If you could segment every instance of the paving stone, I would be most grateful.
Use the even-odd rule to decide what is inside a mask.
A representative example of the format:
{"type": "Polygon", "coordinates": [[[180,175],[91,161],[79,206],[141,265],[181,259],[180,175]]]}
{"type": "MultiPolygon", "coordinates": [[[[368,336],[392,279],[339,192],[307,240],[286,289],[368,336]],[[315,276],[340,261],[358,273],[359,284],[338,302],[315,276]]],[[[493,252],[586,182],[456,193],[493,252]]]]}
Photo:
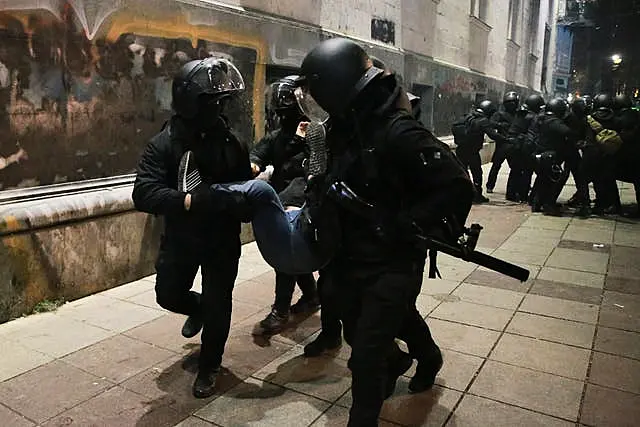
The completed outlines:
{"type": "Polygon", "coordinates": [[[218,375],[216,385],[216,394],[208,399],[193,399],[191,388],[196,376],[198,366],[197,353],[186,356],[176,356],[156,364],[143,372],[123,382],[121,386],[146,397],[153,401],[165,401],[180,414],[186,416],[203,407],[217,397],[242,382],[246,375],[241,378],[235,373],[223,367],[218,375]]]}
{"type": "Polygon", "coordinates": [[[64,363],[59,361],[54,361],[0,384],[0,401],[6,406],[36,422],[41,423],[82,402],[96,395],[112,385],[108,382],[64,363]]]}
{"type": "Polygon", "coordinates": [[[491,306],[499,308],[515,310],[522,300],[525,295],[524,293],[478,285],[466,283],[464,283],[452,294],[459,297],[462,301],[491,306]]]}
{"type": "Polygon", "coordinates": [[[495,330],[503,330],[509,321],[513,313],[513,310],[504,309],[477,304],[469,303],[462,301],[456,302],[444,302],[440,305],[430,314],[429,318],[437,318],[443,320],[449,320],[495,330]]]}
{"type": "Polygon", "coordinates": [[[442,294],[433,296],[429,295],[419,294],[416,303],[416,307],[423,317],[425,317],[431,313],[443,300],[447,300],[450,296],[449,294],[442,294]]]}
{"type": "Polygon", "coordinates": [[[575,379],[583,381],[586,377],[590,355],[590,350],[573,347],[542,340],[514,335],[506,333],[502,336],[496,347],[490,355],[490,359],[506,363],[575,379]]]}
{"type": "Polygon", "coordinates": [[[550,267],[543,267],[537,277],[537,279],[540,279],[557,282],[573,284],[581,286],[590,287],[600,289],[604,288],[604,275],[600,274],[550,267]]]}
{"type": "Polygon", "coordinates": [[[531,294],[579,302],[595,305],[599,305],[602,301],[603,293],[601,289],[565,283],[556,282],[540,279],[536,279],[529,292],[531,294]]]}
{"type": "Polygon", "coordinates": [[[470,393],[533,410],[572,421],[577,420],[583,386],[583,382],[501,363],[489,360],[483,367],[471,388],[470,393]]]}
{"type": "Polygon", "coordinates": [[[591,241],[580,241],[563,239],[558,243],[557,247],[567,249],[581,250],[590,252],[603,253],[610,253],[611,248],[609,244],[591,241]]]}
{"type": "MultiPolygon", "coordinates": [[[[312,427],[343,427],[347,425],[349,416],[349,409],[339,406],[333,406],[320,416],[312,425],[312,427]]],[[[378,427],[392,427],[398,425],[382,420],[378,420],[378,427]]]]}
{"type": "Polygon", "coordinates": [[[571,224],[567,229],[563,235],[563,239],[588,242],[594,243],[609,244],[613,242],[613,237],[614,233],[613,229],[609,229],[595,228],[587,226],[580,226],[571,224]]]}
{"type": "Polygon", "coordinates": [[[455,281],[440,279],[434,279],[424,278],[422,284],[421,290],[421,294],[430,295],[445,294],[449,294],[455,290],[460,284],[460,281],[455,281]]]}
{"type": "Polygon", "coordinates": [[[640,332],[640,295],[634,295],[618,293],[617,292],[605,291],[600,313],[599,325],[638,332],[640,332]]]}
{"type": "Polygon", "coordinates": [[[232,334],[228,340],[225,349],[225,354],[223,360],[223,365],[240,377],[247,376],[252,374],[270,363],[290,350],[292,346],[275,339],[268,340],[264,340],[260,337],[256,337],[244,334],[232,334]]]}
{"type": "Polygon", "coordinates": [[[632,229],[616,229],[614,236],[614,244],[616,245],[633,247],[640,248],[640,231],[636,228],[632,229]]]}
{"type": "Polygon", "coordinates": [[[142,279],[137,281],[121,285],[102,292],[97,295],[124,300],[132,297],[149,291],[154,289],[154,282],[150,281],[146,279],[142,279]]]}
{"type": "Polygon", "coordinates": [[[335,403],[351,386],[351,373],[347,366],[347,362],[341,359],[327,357],[305,358],[302,346],[297,346],[252,375],[252,377],[275,384],[283,386],[289,389],[335,403]]]}
{"type": "Polygon", "coordinates": [[[499,332],[489,330],[436,319],[428,319],[428,324],[435,341],[440,347],[482,357],[486,357],[489,352],[499,337],[499,332]]]}
{"type": "Polygon", "coordinates": [[[601,385],[637,394],[640,394],[640,361],[626,358],[618,356],[595,352],[593,356],[589,380],[590,383],[601,385]]]}
{"type": "Polygon", "coordinates": [[[634,278],[615,277],[610,274],[606,277],[604,289],[609,291],[613,291],[621,293],[640,295],[640,279],[634,278]]]}
{"type": "Polygon", "coordinates": [[[315,398],[294,392],[285,388],[250,378],[232,389],[197,412],[196,416],[223,426],[238,425],[246,425],[256,423],[263,426],[293,427],[309,425],[324,412],[329,408],[330,404],[315,398]]]}
{"type": "Polygon", "coordinates": [[[274,281],[269,285],[259,282],[251,280],[244,281],[236,285],[233,292],[233,296],[234,300],[261,306],[271,305],[275,297],[275,274],[273,277],[274,281]]]}
{"type": "Polygon", "coordinates": [[[569,249],[557,248],[554,251],[546,262],[546,266],[593,273],[600,274],[606,273],[609,259],[608,254],[569,249]]]}
{"type": "Polygon", "coordinates": [[[441,274],[441,277],[446,280],[459,282],[465,280],[477,267],[477,265],[469,263],[461,263],[457,265],[439,265],[438,268],[441,274]]]}
{"type": "Polygon", "coordinates": [[[613,231],[616,227],[616,222],[611,220],[607,218],[589,217],[585,218],[576,216],[571,219],[569,226],[572,227],[576,227],[594,229],[610,230],[613,231]]]}
{"type": "Polygon", "coordinates": [[[184,417],[168,406],[166,402],[147,402],[146,398],[119,387],[114,387],[108,390],[76,407],[65,412],[44,425],[43,427],[61,427],[70,425],[89,426],[101,425],[106,426],[131,427],[165,427],[173,426],[184,417]]]}
{"type": "Polygon", "coordinates": [[[598,305],[588,304],[543,296],[535,295],[527,295],[519,309],[519,311],[538,314],[586,323],[597,323],[598,315],[598,305]]]}
{"type": "Polygon", "coordinates": [[[253,280],[262,276],[266,274],[273,274],[272,267],[262,263],[257,263],[245,262],[241,261],[239,266],[237,280],[241,282],[249,280],[253,280]]]}
{"type": "Polygon", "coordinates": [[[105,297],[97,299],[82,299],[79,304],[71,306],[67,305],[60,308],[57,313],[61,316],[73,319],[117,333],[123,332],[155,319],[164,315],[163,311],[146,307],[126,301],[117,300],[105,297]]]}
{"type": "Polygon", "coordinates": [[[466,278],[464,282],[501,289],[510,290],[516,292],[527,292],[529,289],[537,273],[537,270],[530,270],[530,280],[524,283],[502,274],[480,268],[466,278]]]}
{"type": "Polygon", "coordinates": [[[614,354],[635,359],[640,359],[640,333],[625,331],[603,327],[599,327],[596,334],[596,339],[594,349],[601,352],[614,354]]]}
{"type": "Polygon", "coordinates": [[[135,295],[125,300],[131,303],[154,309],[159,310],[167,314],[169,311],[164,309],[158,305],[156,298],[155,290],[152,289],[147,291],[140,294],[135,295]]]}
{"type": "Polygon", "coordinates": [[[536,215],[529,217],[522,225],[522,228],[529,228],[549,230],[557,230],[564,231],[567,227],[571,219],[563,217],[551,217],[536,215]]]}
{"type": "Polygon", "coordinates": [[[476,396],[470,395],[465,395],[447,426],[458,427],[472,427],[481,426],[504,427],[522,426],[533,427],[574,427],[573,423],[524,409],[476,396]]]}
{"type": "Polygon", "coordinates": [[[29,349],[15,342],[3,339],[0,339],[0,382],[16,376],[54,360],[51,356],[46,355],[37,351],[29,349]]]}
{"type": "MultiPolygon", "coordinates": [[[[484,359],[479,357],[469,355],[446,349],[442,349],[443,357],[443,364],[442,368],[438,374],[436,380],[436,384],[452,389],[464,392],[471,381],[475,376],[484,359]]],[[[409,378],[415,374],[415,370],[416,364],[414,364],[410,370],[405,376],[409,378]]]]}
{"type": "Polygon", "coordinates": [[[538,242],[533,243],[525,238],[514,237],[509,239],[503,244],[500,246],[499,250],[504,251],[524,252],[548,257],[555,248],[557,244],[557,240],[553,240],[544,243],[538,242]]]}
{"type": "Polygon", "coordinates": [[[211,427],[215,426],[214,424],[206,421],[194,416],[191,416],[175,426],[173,427],[211,427]]]}
{"type": "Polygon", "coordinates": [[[165,360],[174,355],[172,352],[122,335],[118,335],[66,356],[63,361],[101,378],[105,378],[114,383],[119,383],[161,361],[165,360]]]}
{"type": "Polygon", "coordinates": [[[35,427],[35,424],[23,417],[19,414],[1,405],[0,406],[0,425],[10,427],[35,427]]]}
{"type": "Polygon", "coordinates": [[[619,246],[613,246],[611,252],[611,257],[610,274],[614,276],[637,278],[640,274],[640,264],[638,261],[640,258],[640,248],[636,248],[619,246]],[[625,272],[624,276],[615,273],[625,272]]]}
{"type": "Polygon", "coordinates": [[[133,329],[127,331],[123,334],[128,336],[153,345],[179,353],[190,352],[195,348],[199,347],[200,339],[199,335],[189,339],[185,339],[181,334],[181,329],[186,319],[185,316],[174,314],[168,314],[133,329]]]}
{"type": "Polygon", "coordinates": [[[529,252],[524,250],[520,251],[515,251],[503,249],[499,249],[491,255],[500,259],[519,265],[523,264],[528,265],[535,265],[540,266],[544,265],[548,257],[548,254],[538,254],[529,252]]]}
{"type": "Polygon", "coordinates": [[[506,330],[507,332],[556,342],[590,349],[592,345],[595,329],[594,325],[547,317],[532,314],[517,312],[506,330]]]}
{"type": "Polygon", "coordinates": [[[581,423],[591,426],[602,427],[612,426],[621,427],[637,427],[640,416],[640,395],[628,393],[622,391],[606,388],[591,384],[587,384],[582,410],[581,423]]]}
{"type": "Polygon", "coordinates": [[[114,335],[114,333],[98,327],[55,314],[49,316],[39,316],[31,322],[24,322],[20,326],[9,331],[4,336],[7,340],[11,340],[23,346],[54,358],[58,358],[100,341],[114,335]]]}

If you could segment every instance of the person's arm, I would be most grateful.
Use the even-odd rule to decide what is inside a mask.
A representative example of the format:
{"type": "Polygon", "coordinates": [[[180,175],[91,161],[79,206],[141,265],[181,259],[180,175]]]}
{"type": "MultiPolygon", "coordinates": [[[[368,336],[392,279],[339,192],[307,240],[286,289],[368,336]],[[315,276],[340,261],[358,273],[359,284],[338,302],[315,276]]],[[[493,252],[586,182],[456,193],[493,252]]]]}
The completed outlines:
{"type": "Polygon", "coordinates": [[[133,202],[137,210],[151,214],[162,215],[176,215],[186,211],[190,206],[190,198],[184,193],[169,187],[167,180],[167,174],[165,160],[169,154],[164,152],[162,145],[162,138],[158,137],[149,143],[145,149],[138,164],[137,173],[132,195],[133,202]]]}
{"type": "Polygon", "coordinates": [[[493,122],[486,118],[479,119],[477,124],[484,134],[494,141],[499,142],[507,142],[507,138],[499,133],[496,126],[493,122]]]}
{"type": "MultiPolygon", "coordinates": [[[[250,161],[252,165],[256,165],[258,169],[258,172],[262,171],[267,165],[272,164],[273,160],[273,156],[275,139],[274,134],[268,134],[263,137],[252,149],[250,155],[250,161]]],[[[257,171],[252,166],[254,173],[257,171]]]]}

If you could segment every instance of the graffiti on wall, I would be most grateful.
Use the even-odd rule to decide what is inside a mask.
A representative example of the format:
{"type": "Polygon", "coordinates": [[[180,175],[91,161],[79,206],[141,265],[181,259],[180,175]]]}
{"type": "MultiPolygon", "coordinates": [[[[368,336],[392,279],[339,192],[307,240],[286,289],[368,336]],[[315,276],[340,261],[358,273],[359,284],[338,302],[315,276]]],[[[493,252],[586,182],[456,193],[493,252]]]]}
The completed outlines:
{"type": "Polygon", "coordinates": [[[140,18],[131,7],[141,0],[104,2],[96,0],[20,0],[0,3],[0,190],[18,186],[22,187],[83,180],[130,173],[134,171],[139,155],[150,137],[157,133],[171,113],[171,79],[184,62],[209,56],[224,57],[234,62],[245,78],[247,91],[227,107],[232,126],[242,141],[251,143],[255,135],[254,124],[262,109],[254,94],[263,92],[264,80],[260,48],[246,41],[246,35],[237,38],[214,27],[192,26],[183,18],[174,17],[182,10],[172,2],[163,2],[173,7],[170,14],[161,11],[140,18]]]}

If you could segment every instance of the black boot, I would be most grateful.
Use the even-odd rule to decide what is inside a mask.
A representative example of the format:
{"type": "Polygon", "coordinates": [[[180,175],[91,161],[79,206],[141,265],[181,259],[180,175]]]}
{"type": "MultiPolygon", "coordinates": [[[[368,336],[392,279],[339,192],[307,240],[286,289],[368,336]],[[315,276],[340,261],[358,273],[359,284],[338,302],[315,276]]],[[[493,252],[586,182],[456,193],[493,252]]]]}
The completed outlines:
{"type": "Polygon", "coordinates": [[[490,200],[483,195],[482,192],[482,186],[480,185],[476,185],[475,188],[475,193],[473,203],[480,204],[489,202],[490,200]]]}
{"type": "Polygon", "coordinates": [[[266,318],[260,322],[260,326],[262,329],[262,333],[269,335],[276,334],[280,332],[289,322],[289,313],[277,310],[278,309],[273,308],[266,318]]]}
{"type": "Polygon", "coordinates": [[[304,353],[305,357],[317,357],[328,351],[332,351],[338,349],[342,344],[342,338],[340,335],[336,336],[328,336],[322,331],[315,340],[308,344],[304,348],[304,353]]]}
{"type": "Polygon", "coordinates": [[[215,394],[215,389],[217,377],[220,369],[217,366],[216,368],[206,369],[201,368],[197,376],[193,386],[192,390],[194,397],[201,399],[208,398],[215,394]]]}
{"type": "Polygon", "coordinates": [[[397,380],[410,369],[413,363],[413,358],[408,353],[398,350],[398,352],[389,363],[385,393],[385,400],[391,397],[395,391],[397,380]]]}
{"type": "Polygon", "coordinates": [[[203,326],[203,323],[200,316],[195,316],[193,315],[188,317],[183,326],[181,333],[186,338],[191,338],[197,335],[201,330],[203,326]]]}
{"type": "Polygon", "coordinates": [[[412,378],[409,384],[409,393],[420,393],[431,389],[434,384],[435,379],[443,364],[443,358],[440,349],[436,347],[432,356],[432,357],[427,360],[419,361],[417,366],[415,375],[412,378]]]}
{"type": "Polygon", "coordinates": [[[314,313],[320,309],[320,302],[318,297],[316,296],[309,298],[305,298],[303,295],[296,303],[291,306],[290,311],[293,314],[303,314],[307,313],[309,314],[314,313]]]}

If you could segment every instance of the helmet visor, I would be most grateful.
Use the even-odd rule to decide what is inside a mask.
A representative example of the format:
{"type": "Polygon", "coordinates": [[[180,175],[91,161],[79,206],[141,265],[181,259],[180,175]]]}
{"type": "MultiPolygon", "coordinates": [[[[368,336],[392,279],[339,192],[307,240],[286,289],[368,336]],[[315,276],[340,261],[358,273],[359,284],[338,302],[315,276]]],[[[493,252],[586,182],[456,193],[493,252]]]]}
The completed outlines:
{"type": "Polygon", "coordinates": [[[305,87],[299,87],[294,91],[298,105],[305,116],[308,117],[311,122],[324,124],[329,118],[329,114],[318,104],[305,87]]]}
{"type": "Polygon", "coordinates": [[[270,102],[270,108],[275,111],[285,109],[293,109],[298,108],[296,97],[294,93],[295,89],[291,83],[275,82],[269,87],[269,91],[267,95],[270,102]]]}
{"type": "Polygon", "coordinates": [[[245,90],[245,84],[241,74],[237,68],[229,61],[225,59],[209,57],[203,60],[193,71],[194,75],[192,80],[199,85],[204,93],[212,95],[224,95],[239,92],[245,90]]]}

